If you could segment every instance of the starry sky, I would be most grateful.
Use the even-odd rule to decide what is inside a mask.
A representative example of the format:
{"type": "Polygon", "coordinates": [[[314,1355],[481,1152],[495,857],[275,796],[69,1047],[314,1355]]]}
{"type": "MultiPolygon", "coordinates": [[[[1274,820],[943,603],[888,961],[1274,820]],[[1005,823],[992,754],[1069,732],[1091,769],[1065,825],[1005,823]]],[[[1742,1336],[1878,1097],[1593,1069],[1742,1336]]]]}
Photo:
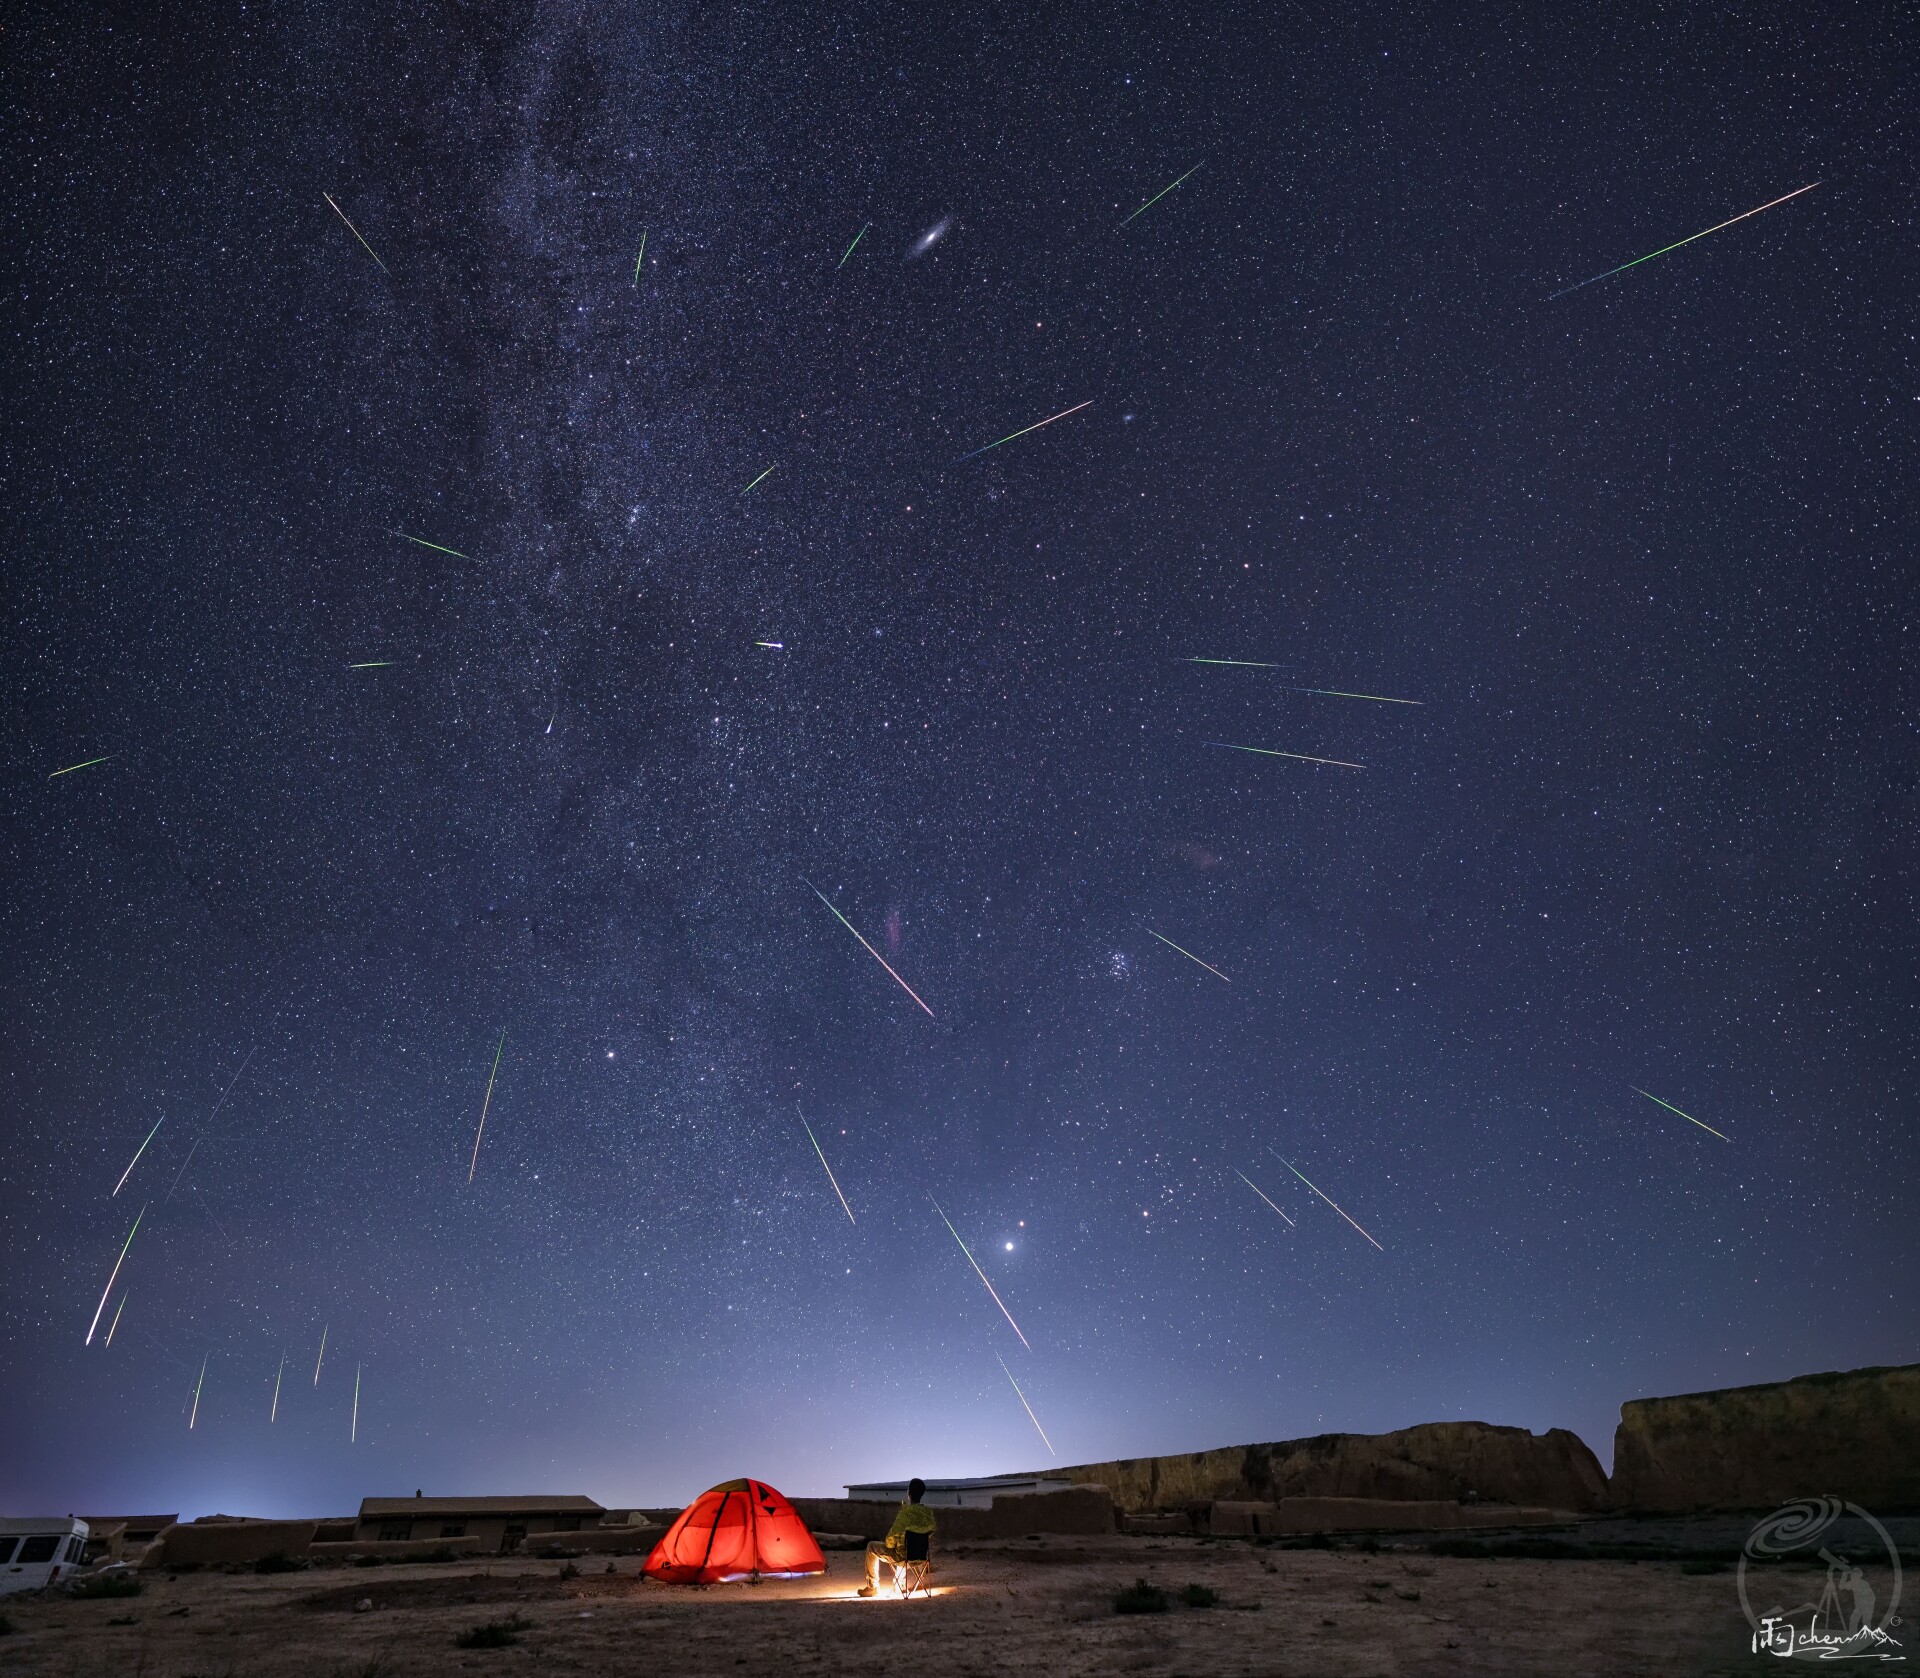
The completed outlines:
{"type": "Polygon", "coordinates": [[[495,6],[26,9],[6,29],[6,558],[0,648],[0,1223],[0,1474],[10,1508],[333,1514],[372,1494],[559,1491],[662,1504],[744,1472],[802,1494],[907,1473],[985,1473],[1452,1418],[1578,1430],[1606,1459],[1621,1400],[1917,1356],[1916,1080],[1915,159],[1911,15],[1892,5],[1576,13],[1550,8],[495,6]],[[1601,283],[1552,293],[1816,180],[1818,190],[1601,283]]]}

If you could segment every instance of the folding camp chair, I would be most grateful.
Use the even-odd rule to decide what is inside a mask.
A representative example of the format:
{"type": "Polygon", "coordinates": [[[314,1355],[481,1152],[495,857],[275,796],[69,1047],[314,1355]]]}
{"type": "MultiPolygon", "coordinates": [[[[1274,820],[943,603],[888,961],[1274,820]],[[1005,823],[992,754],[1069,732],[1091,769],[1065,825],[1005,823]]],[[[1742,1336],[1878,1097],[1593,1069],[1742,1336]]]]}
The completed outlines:
{"type": "Polygon", "coordinates": [[[909,1599],[916,1591],[930,1595],[931,1563],[931,1534],[909,1531],[902,1535],[904,1542],[904,1559],[894,1563],[895,1586],[902,1599],[909,1599]]]}

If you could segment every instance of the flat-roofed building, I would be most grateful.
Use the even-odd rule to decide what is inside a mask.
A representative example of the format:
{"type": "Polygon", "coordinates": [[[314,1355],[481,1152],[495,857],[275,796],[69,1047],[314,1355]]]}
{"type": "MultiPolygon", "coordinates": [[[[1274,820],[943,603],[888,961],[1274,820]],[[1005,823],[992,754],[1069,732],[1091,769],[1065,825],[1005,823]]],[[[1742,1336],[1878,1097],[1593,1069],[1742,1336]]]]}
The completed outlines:
{"type": "Polygon", "coordinates": [[[417,1496],[409,1498],[367,1498],[362,1501],[353,1537],[355,1542],[389,1542],[429,1539],[480,1539],[489,1547],[507,1554],[548,1534],[574,1533],[599,1527],[606,1512],[597,1502],[584,1496],[430,1497],[417,1496]]]}
{"type": "MultiPolygon", "coordinates": [[[[1033,1495],[1069,1490],[1073,1481],[1040,1473],[963,1479],[924,1478],[924,1507],[992,1509],[995,1496],[1033,1495]]],[[[902,1502],[908,1494],[908,1481],[849,1484],[845,1488],[849,1501],[902,1502]]]]}
{"type": "Polygon", "coordinates": [[[102,1516],[79,1517],[87,1521],[90,1534],[87,1553],[89,1561],[103,1554],[116,1560],[128,1554],[137,1554],[179,1520],[177,1514],[160,1515],[102,1516]]]}

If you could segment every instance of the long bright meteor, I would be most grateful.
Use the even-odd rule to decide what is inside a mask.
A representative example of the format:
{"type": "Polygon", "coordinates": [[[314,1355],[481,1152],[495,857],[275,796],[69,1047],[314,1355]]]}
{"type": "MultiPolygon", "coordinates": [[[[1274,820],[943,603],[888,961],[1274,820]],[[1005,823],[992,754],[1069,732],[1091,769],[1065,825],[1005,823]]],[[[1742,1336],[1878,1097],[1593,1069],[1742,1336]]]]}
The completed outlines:
{"type": "Polygon", "coordinates": [[[643,229],[633,274],[633,286],[636,290],[641,276],[647,234],[647,230],[643,229]]]}
{"type": "Polygon", "coordinates": [[[869,221],[864,224],[847,248],[836,267],[843,268],[846,262],[851,256],[873,223],[869,221]]]}
{"type": "Polygon", "coordinates": [[[72,773],[110,760],[113,754],[103,756],[77,763],[50,773],[48,779],[58,778],[72,773]]]}
{"type": "Polygon", "coordinates": [[[286,1355],[284,1351],[277,1370],[270,1414],[270,1423],[277,1422],[277,1408],[286,1361],[286,1355]]]}
{"type": "Polygon", "coordinates": [[[195,1387],[189,1425],[191,1431],[197,1423],[197,1412],[204,1383],[205,1376],[210,1357],[210,1352],[203,1360],[203,1364],[195,1387]]]}
{"type": "Polygon", "coordinates": [[[1205,745],[1248,753],[1332,766],[1345,767],[1358,770],[1365,768],[1362,764],[1270,749],[1246,746],[1208,740],[1205,745]]]}
{"type": "Polygon", "coordinates": [[[1092,405],[1092,398],[1062,412],[992,442],[957,458],[951,464],[956,465],[1057,422],[1092,405]]]}
{"type": "Polygon", "coordinates": [[[1313,688],[1293,687],[1285,691],[1303,694],[1338,697],[1392,704],[1419,706],[1425,702],[1407,699],[1340,690],[1328,690],[1313,688]]]}
{"type": "Polygon", "coordinates": [[[1378,1250],[1384,1252],[1382,1245],[1326,1195],[1314,1185],[1288,1161],[1275,1150],[1268,1148],[1287,1169],[1335,1211],[1378,1250]]]}
{"type": "Polygon", "coordinates": [[[1002,1359],[996,1357],[1012,1385],[1023,1407],[1049,1451],[1050,1455],[1057,1455],[1037,1417],[1014,1378],[1002,1359]]]}
{"type": "Polygon", "coordinates": [[[741,493],[749,494],[776,468],[771,465],[750,482],[741,493]]]}
{"type": "Polygon", "coordinates": [[[381,269],[383,273],[390,273],[386,266],[330,194],[324,191],[322,195],[329,206],[381,269]]]}
{"type": "Polygon", "coordinates": [[[1552,294],[1546,299],[1551,301],[1675,250],[1815,189],[1824,183],[1816,181],[1707,229],[1552,294]]]}
{"type": "Polygon", "coordinates": [[[1124,227],[1178,187],[1202,166],[1204,159],[1198,163],[1123,219],[1119,226],[1124,227]]]}
{"type": "Polygon", "coordinates": [[[1724,1141],[1732,1141],[1717,1130],[1658,1097],[1635,1086],[1627,1086],[1651,1101],[1704,1130],[1724,1141]]]}
{"type": "Polygon", "coordinates": [[[322,1338],[320,1343],[313,1383],[316,1389],[320,1378],[321,1369],[324,1359],[325,1348],[330,1325],[323,1325],[323,1331],[322,1338]]]}
{"type": "Polygon", "coordinates": [[[851,1222],[857,1222],[835,1177],[820,1145],[802,1111],[796,1102],[796,1112],[800,1117],[837,1197],[851,1222]]]}
{"type": "Polygon", "coordinates": [[[1284,668],[1282,664],[1265,662],[1232,659],[1189,657],[1182,661],[1200,665],[1276,669],[1284,668]]]}
{"type": "Polygon", "coordinates": [[[1235,1168],[1235,1174],[1266,1204],[1280,1216],[1291,1227],[1297,1227],[1294,1220],[1274,1203],[1246,1176],[1235,1168]]]}
{"type": "Polygon", "coordinates": [[[387,533],[437,552],[471,561],[472,557],[460,551],[405,532],[391,527],[387,533]]]}
{"type": "Polygon", "coordinates": [[[1161,942],[1221,979],[1225,983],[1232,983],[1227,975],[1176,943],[1148,927],[1143,923],[1136,923],[1144,930],[1161,942]]]}
{"type": "Polygon", "coordinates": [[[357,1363],[356,1366],[350,1436],[350,1443],[357,1443],[357,1419],[360,1396],[362,1365],[357,1363]]]}
{"type": "Polygon", "coordinates": [[[810,881],[802,877],[804,882],[854,936],[860,943],[930,1018],[936,1017],[933,1012],[880,954],[821,892],[810,881]]]}
{"type": "Polygon", "coordinates": [[[117,1326],[122,1314],[129,1294],[123,1293],[114,1317],[110,1323],[109,1331],[103,1346],[110,1348],[117,1326]]]}
{"type": "Polygon", "coordinates": [[[103,1293],[84,1343],[90,1345],[106,1303],[147,1207],[143,1205],[132,1226],[120,1252],[103,1293]]]}
{"type": "Polygon", "coordinates": [[[1024,1335],[961,1237],[937,1202],[929,1198],[983,1284],[1025,1348],[1031,1351],[1031,1347],[1024,1335]]]}
{"type": "Polygon", "coordinates": [[[477,1160],[501,1056],[504,1046],[505,1031],[503,1030],[496,1051],[496,1057],[491,1071],[478,1127],[470,1165],[469,1184],[472,1184],[477,1166],[477,1160]]]}
{"type": "Polygon", "coordinates": [[[351,663],[346,667],[350,670],[361,670],[391,667],[394,661],[368,661],[366,662],[351,663]]]}
{"type": "Polygon", "coordinates": [[[144,1139],[109,1197],[116,1197],[155,1134],[164,1122],[163,1114],[144,1139]]]}

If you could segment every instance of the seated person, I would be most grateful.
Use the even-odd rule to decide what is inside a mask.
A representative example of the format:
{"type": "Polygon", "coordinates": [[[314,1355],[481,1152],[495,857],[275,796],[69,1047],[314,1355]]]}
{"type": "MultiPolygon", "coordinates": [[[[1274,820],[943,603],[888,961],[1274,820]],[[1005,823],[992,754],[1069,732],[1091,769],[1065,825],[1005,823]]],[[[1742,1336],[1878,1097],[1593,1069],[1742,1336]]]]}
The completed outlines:
{"type": "Polygon", "coordinates": [[[885,1566],[893,1569],[907,1560],[906,1534],[911,1533],[931,1535],[935,1529],[935,1519],[922,1502],[926,1487],[921,1479],[915,1478],[909,1483],[907,1500],[902,1504],[885,1538],[868,1544],[866,1554],[866,1585],[857,1593],[864,1598],[876,1595],[880,1569],[885,1566]]]}

